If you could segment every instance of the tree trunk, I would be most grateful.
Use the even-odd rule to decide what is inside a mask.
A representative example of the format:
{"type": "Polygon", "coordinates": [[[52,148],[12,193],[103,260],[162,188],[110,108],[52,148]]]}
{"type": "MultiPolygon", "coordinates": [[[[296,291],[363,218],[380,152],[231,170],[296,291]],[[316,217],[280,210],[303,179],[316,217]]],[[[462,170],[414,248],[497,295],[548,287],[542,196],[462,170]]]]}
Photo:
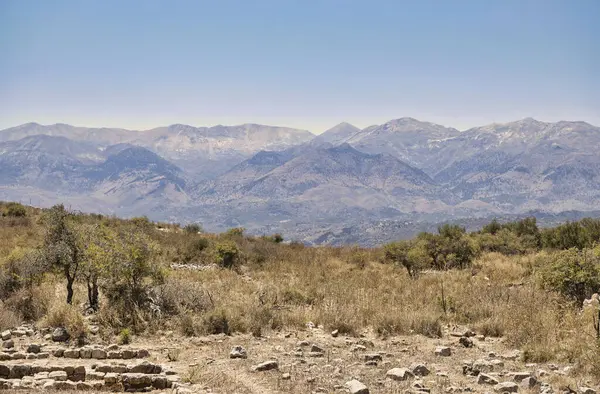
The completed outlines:
{"type": "Polygon", "coordinates": [[[67,304],[72,304],[73,296],[73,284],[74,280],[71,278],[67,278],[67,304]]]}

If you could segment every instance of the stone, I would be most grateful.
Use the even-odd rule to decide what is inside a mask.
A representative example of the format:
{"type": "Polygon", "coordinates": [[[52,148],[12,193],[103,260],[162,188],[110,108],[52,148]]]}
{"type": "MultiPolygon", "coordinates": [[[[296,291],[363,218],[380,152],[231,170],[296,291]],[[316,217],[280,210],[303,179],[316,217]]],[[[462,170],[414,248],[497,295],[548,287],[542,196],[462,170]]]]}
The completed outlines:
{"type": "Polygon", "coordinates": [[[137,352],[137,358],[146,358],[150,356],[150,354],[148,350],[144,349],[139,349],[137,352]]]}
{"type": "Polygon", "coordinates": [[[121,359],[122,353],[118,351],[109,351],[107,354],[107,358],[112,359],[121,359]]]}
{"type": "Polygon", "coordinates": [[[371,361],[381,361],[383,360],[382,356],[378,353],[367,353],[369,354],[364,354],[364,359],[366,362],[371,361]]]}
{"type": "Polygon", "coordinates": [[[41,346],[38,344],[30,344],[29,346],[28,344],[27,351],[29,353],[34,353],[36,354],[41,352],[41,346]]]}
{"type": "Polygon", "coordinates": [[[517,373],[513,373],[513,380],[518,383],[531,376],[531,373],[527,372],[515,372],[517,373]]]}
{"type": "Polygon", "coordinates": [[[597,393],[596,390],[593,389],[588,387],[580,387],[579,389],[579,393],[582,394],[595,394],[597,393]]]}
{"type": "Polygon", "coordinates": [[[477,383],[483,385],[497,385],[499,382],[496,378],[490,375],[484,373],[480,373],[477,379],[477,383]]]}
{"type": "Polygon", "coordinates": [[[305,340],[301,341],[300,340],[297,344],[297,346],[302,347],[310,346],[310,342],[309,342],[305,340]]]}
{"type": "Polygon", "coordinates": [[[48,374],[48,378],[57,381],[66,381],[68,377],[67,372],[63,371],[53,371],[48,374]]]}
{"type": "Polygon", "coordinates": [[[133,389],[137,389],[149,387],[152,385],[152,376],[147,374],[139,373],[126,373],[121,375],[121,381],[123,384],[125,391],[129,391],[133,389]]]}
{"type": "Polygon", "coordinates": [[[266,371],[271,370],[277,370],[279,367],[278,362],[274,360],[270,360],[256,365],[252,367],[252,370],[258,372],[266,371]]]}
{"type": "Polygon", "coordinates": [[[406,369],[404,368],[395,368],[388,370],[386,373],[386,378],[388,378],[397,381],[403,381],[408,379],[414,376],[414,374],[406,369]]]}
{"type": "Polygon", "coordinates": [[[39,360],[40,359],[46,359],[50,357],[50,354],[46,352],[42,352],[37,354],[39,360]]]}
{"type": "Polygon", "coordinates": [[[63,357],[65,349],[63,348],[53,349],[52,353],[54,357],[63,357]]]}
{"type": "Polygon", "coordinates": [[[115,351],[119,350],[119,346],[116,344],[110,344],[107,348],[108,351],[115,351]]]}
{"type": "Polygon", "coordinates": [[[29,376],[33,375],[33,373],[31,365],[24,364],[20,364],[18,365],[12,365],[10,368],[10,373],[9,378],[12,379],[21,379],[25,376],[29,376]]]}
{"type": "Polygon", "coordinates": [[[11,359],[14,360],[26,359],[26,354],[24,353],[18,352],[11,354],[11,359]]]}
{"type": "Polygon", "coordinates": [[[12,335],[11,331],[9,330],[4,330],[0,335],[2,340],[5,341],[11,339],[12,335]]]}
{"type": "Polygon", "coordinates": [[[423,377],[429,375],[430,371],[425,365],[421,364],[414,364],[412,365],[411,365],[410,369],[414,375],[423,377]]]}
{"type": "Polygon", "coordinates": [[[246,359],[247,357],[247,352],[245,348],[241,346],[237,345],[239,346],[234,346],[231,351],[229,357],[232,359],[246,359]]]}
{"type": "Polygon", "coordinates": [[[497,384],[494,388],[496,392],[503,393],[517,393],[519,389],[519,387],[516,383],[512,382],[504,382],[497,384]]]}
{"type": "Polygon", "coordinates": [[[320,358],[324,357],[324,353],[322,352],[318,352],[312,351],[307,354],[308,357],[316,358],[320,358]]]}
{"type": "Polygon", "coordinates": [[[166,376],[158,375],[154,375],[151,379],[151,384],[153,388],[158,389],[163,389],[168,388],[171,384],[167,377],[166,376]]]}
{"type": "Polygon", "coordinates": [[[325,351],[322,347],[316,344],[312,344],[310,352],[315,352],[324,353],[325,351]]]}
{"type": "Polygon", "coordinates": [[[22,328],[18,328],[18,329],[12,331],[12,335],[19,337],[26,336],[27,334],[27,330],[22,328]]]}
{"type": "Polygon", "coordinates": [[[55,342],[65,342],[69,340],[70,336],[66,328],[62,327],[58,327],[53,331],[52,336],[52,340],[55,342]]]}
{"type": "Polygon", "coordinates": [[[9,353],[1,352],[0,353],[0,361],[6,361],[11,359],[11,355],[9,353]]]}
{"type": "Polygon", "coordinates": [[[118,382],[120,377],[119,374],[111,372],[107,372],[104,377],[104,381],[108,384],[114,384],[118,382]]]}
{"type": "Polygon", "coordinates": [[[458,337],[471,337],[475,336],[475,333],[471,330],[467,328],[460,328],[462,329],[458,329],[450,333],[451,336],[458,337]]]}
{"type": "Polygon", "coordinates": [[[346,388],[349,390],[350,394],[370,394],[369,390],[366,385],[359,381],[355,379],[352,380],[345,383],[346,388]]]}
{"type": "Polygon", "coordinates": [[[92,349],[90,348],[84,348],[80,349],[80,358],[85,359],[91,359],[92,357],[92,349]]]}
{"type": "Polygon", "coordinates": [[[106,373],[93,370],[86,370],[86,380],[104,380],[106,373]]]}
{"type": "Polygon", "coordinates": [[[5,349],[10,349],[14,348],[14,341],[11,339],[3,341],[2,347],[5,349]]]}
{"type": "Polygon", "coordinates": [[[335,329],[337,330],[334,330],[331,332],[331,336],[335,338],[339,336],[339,330],[335,329]]]}
{"type": "Polygon", "coordinates": [[[92,349],[91,352],[91,358],[94,359],[102,360],[107,358],[107,353],[105,350],[101,349],[92,349]]]}
{"type": "Polygon", "coordinates": [[[379,363],[375,360],[368,360],[370,361],[366,361],[365,364],[367,366],[372,366],[376,367],[378,364],[379,363]]]}
{"type": "Polygon", "coordinates": [[[0,378],[7,379],[9,378],[11,370],[9,366],[4,364],[0,364],[0,378]]]}
{"type": "Polygon", "coordinates": [[[128,367],[128,372],[133,373],[158,374],[162,372],[162,368],[160,365],[151,363],[145,360],[138,363],[128,367]]]}
{"type": "Polygon", "coordinates": [[[80,357],[80,349],[66,349],[65,351],[64,349],[63,357],[68,358],[76,359],[80,357]]]}
{"type": "Polygon", "coordinates": [[[525,388],[526,389],[530,389],[536,386],[538,382],[536,378],[533,376],[529,376],[524,379],[523,378],[520,382],[521,387],[525,388]]]}
{"type": "Polygon", "coordinates": [[[291,379],[291,375],[288,373],[284,373],[283,375],[282,373],[281,379],[284,380],[289,380],[291,379]]]}
{"type": "Polygon", "coordinates": [[[438,356],[442,356],[446,357],[451,356],[451,347],[439,346],[435,348],[435,354],[438,356]]]}
{"type": "Polygon", "coordinates": [[[121,358],[124,359],[131,359],[136,358],[138,352],[130,349],[125,349],[121,351],[121,358]]]}
{"type": "Polygon", "coordinates": [[[466,348],[472,348],[474,345],[473,341],[470,338],[466,337],[460,337],[459,342],[459,344],[466,348]]]}

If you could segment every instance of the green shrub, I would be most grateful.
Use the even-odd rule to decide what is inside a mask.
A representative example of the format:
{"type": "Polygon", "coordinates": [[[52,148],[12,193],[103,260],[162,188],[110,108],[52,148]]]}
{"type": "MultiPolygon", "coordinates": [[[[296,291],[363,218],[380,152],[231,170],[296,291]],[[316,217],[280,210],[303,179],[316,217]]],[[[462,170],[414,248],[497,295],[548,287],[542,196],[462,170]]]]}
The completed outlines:
{"type": "Polygon", "coordinates": [[[130,344],[132,339],[132,335],[130,330],[129,328],[125,328],[120,331],[119,335],[118,342],[121,345],[125,345],[130,344]]]}
{"type": "Polygon", "coordinates": [[[584,300],[593,294],[600,291],[600,259],[597,252],[587,249],[580,251],[574,248],[571,249],[555,252],[545,257],[538,258],[537,264],[541,266],[540,274],[543,286],[547,289],[559,292],[568,298],[574,300],[581,306],[584,300]]]}
{"type": "Polygon", "coordinates": [[[10,217],[23,217],[27,216],[27,212],[26,208],[22,204],[14,202],[13,202],[6,204],[5,209],[3,213],[3,216],[10,217]]]}
{"type": "Polygon", "coordinates": [[[240,251],[238,247],[234,242],[230,241],[225,241],[216,245],[215,248],[216,263],[220,266],[226,268],[231,268],[238,263],[240,256],[240,251]]]}
{"type": "Polygon", "coordinates": [[[203,321],[203,329],[205,334],[222,334],[231,335],[231,330],[229,320],[224,310],[217,310],[208,313],[204,316],[203,321]]]}

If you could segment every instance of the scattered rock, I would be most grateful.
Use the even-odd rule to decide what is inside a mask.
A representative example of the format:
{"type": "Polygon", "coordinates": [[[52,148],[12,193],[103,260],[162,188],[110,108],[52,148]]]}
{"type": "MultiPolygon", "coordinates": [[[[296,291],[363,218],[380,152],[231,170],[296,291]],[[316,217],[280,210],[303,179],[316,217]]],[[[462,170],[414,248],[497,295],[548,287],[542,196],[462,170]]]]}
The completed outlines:
{"type": "Polygon", "coordinates": [[[345,383],[346,388],[349,390],[350,394],[369,394],[369,390],[366,385],[365,385],[361,382],[355,379],[352,380],[345,383]]]}
{"type": "Polygon", "coordinates": [[[428,375],[430,374],[430,370],[423,364],[414,364],[412,365],[411,365],[410,369],[414,375],[423,377],[428,375]]]}
{"type": "Polygon", "coordinates": [[[383,360],[382,356],[378,353],[369,353],[364,355],[364,360],[365,362],[372,361],[381,361],[383,360]]]}
{"type": "Polygon", "coordinates": [[[252,370],[258,372],[266,371],[271,370],[277,370],[279,367],[278,362],[274,360],[270,360],[256,365],[252,367],[252,370]]]}
{"type": "Polygon", "coordinates": [[[525,388],[526,389],[530,389],[536,386],[538,382],[536,378],[532,376],[528,376],[520,382],[521,387],[525,388]]]}
{"type": "Polygon", "coordinates": [[[474,345],[473,340],[467,337],[461,337],[459,340],[459,344],[460,344],[466,348],[472,348],[474,345]]]}
{"type": "Polygon", "coordinates": [[[496,391],[500,393],[517,393],[519,388],[519,387],[516,383],[512,382],[505,382],[497,384],[494,388],[495,390],[496,391]]]}
{"type": "Polygon", "coordinates": [[[246,349],[241,346],[234,346],[230,353],[230,358],[233,359],[246,359],[247,357],[247,353],[246,349]]]}
{"type": "Polygon", "coordinates": [[[513,374],[513,380],[518,383],[531,376],[531,373],[527,372],[517,372],[513,374]]]}
{"type": "Polygon", "coordinates": [[[597,393],[596,390],[593,389],[588,387],[580,387],[579,389],[579,393],[582,394],[595,394],[597,393]]]}
{"type": "Polygon", "coordinates": [[[282,373],[281,379],[284,380],[289,380],[291,379],[291,375],[288,373],[284,373],[283,375],[282,373]]]}
{"type": "Polygon", "coordinates": [[[38,344],[30,344],[29,346],[28,344],[27,351],[29,353],[36,353],[36,354],[41,352],[41,346],[38,344]]]}
{"type": "Polygon", "coordinates": [[[484,373],[480,373],[477,379],[477,383],[483,385],[496,385],[500,382],[494,377],[484,373]]]}
{"type": "Polygon", "coordinates": [[[8,340],[3,341],[2,347],[5,349],[10,349],[14,348],[14,340],[10,339],[8,340]]]}
{"type": "Polygon", "coordinates": [[[70,336],[67,330],[63,327],[59,327],[54,330],[52,334],[52,340],[55,342],[65,342],[69,340],[70,336]]]}
{"type": "Polygon", "coordinates": [[[403,381],[414,376],[414,374],[406,369],[404,368],[394,368],[387,371],[386,376],[388,378],[397,381],[403,381]]]}
{"type": "Polygon", "coordinates": [[[451,356],[451,349],[450,347],[442,346],[437,346],[435,350],[435,354],[439,356],[442,356],[446,357],[451,356]]]}
{"type": "Polygon", "coordinates": [[[311,348],[311,352],[316,352],[323,353],[326,351],[322,347],[316,344],[312,344],[311,348]]]}
{"type": "Polygon", "coordinates": [[[137,352],[137,358],[146,358],[150,356],[150,354],[148,350],[144,349],[139,349],[137,352]]]}
{"type": "Polygon", "coordinates": [[[334,338],[339,336],[339,330],[335,329],[337,330],[333,330],[331,333],[331,336],[334,337],[334,338]]]}
{"type": "Polygon", "coordinates": [[[2,340],[5,341],[11,339],[12,335],[11,331],[9,330],[4,330],[0,335],[2,340]]]}

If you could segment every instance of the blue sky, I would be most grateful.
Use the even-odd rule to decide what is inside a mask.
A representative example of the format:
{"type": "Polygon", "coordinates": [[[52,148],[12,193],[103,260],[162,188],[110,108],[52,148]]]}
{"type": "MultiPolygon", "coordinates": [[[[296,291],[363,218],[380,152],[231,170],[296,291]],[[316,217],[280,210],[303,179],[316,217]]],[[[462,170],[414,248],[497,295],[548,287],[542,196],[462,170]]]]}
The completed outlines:
{"type": "Polygon", "coordinates": [[[364,0],[215,0],[211,1],[101,0],[0,0],[0,129],[35,120],[43,124],[60,122],[86,126],[146,128],[175,123],[206,125],[254,122],[304,128],[318,133],[344,120],[363,127],[406,115],[463,129],[485,123],[509,121],[531,116],[543,120],[585,120],[600,126],[600,0],[468,0],[438,1],[364,0]]]}

